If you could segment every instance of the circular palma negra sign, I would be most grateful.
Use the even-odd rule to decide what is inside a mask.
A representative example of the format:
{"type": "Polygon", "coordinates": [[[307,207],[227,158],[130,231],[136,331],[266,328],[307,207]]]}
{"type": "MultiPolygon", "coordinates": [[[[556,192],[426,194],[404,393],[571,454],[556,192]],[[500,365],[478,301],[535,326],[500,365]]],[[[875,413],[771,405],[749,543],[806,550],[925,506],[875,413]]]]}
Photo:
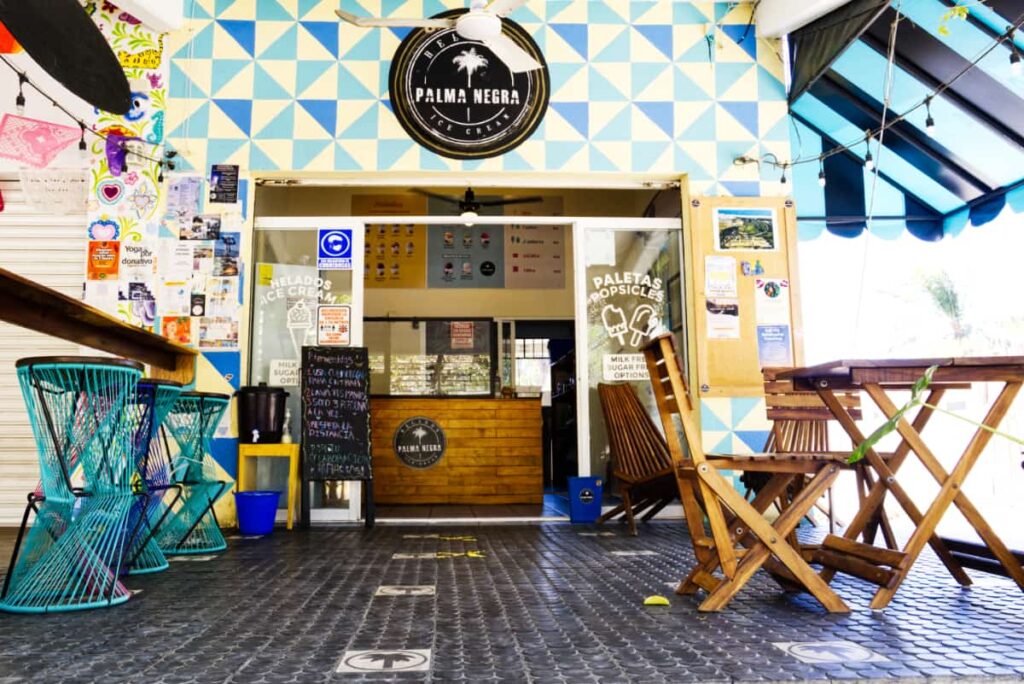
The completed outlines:
{"type": "MultiPolygon", "coordinates": [[[[442,156],[459,159],[477,159],[498,156],[511,150],[526,140],[536,129],[546,112],[550,90],[549,72],[540,49],[524,29],[508,19],[503,19],[503,31],[542,65],[541,69],[515,74],[490,50],[481,43],[461,38],[454,28],[430,31],[415,28],[402,42],[393,57],[389,80],[390,96],[394,111],[401,125],[416,142],[442,156]]],[[[467,10],[453,10],[437,14],[436,18],[447,18],[460,15],[467,10]]]]}
{"type": "Polygon", "coordinates": [[[396,430],[393,439],[393,448],[396,455],[401,462],[409,467],[421,469],[430,467],[436,464],[442,457],[446,448],[446,437],[440,426],[433,420],[423,417],[416,417],[404,421],[396,430]]]}

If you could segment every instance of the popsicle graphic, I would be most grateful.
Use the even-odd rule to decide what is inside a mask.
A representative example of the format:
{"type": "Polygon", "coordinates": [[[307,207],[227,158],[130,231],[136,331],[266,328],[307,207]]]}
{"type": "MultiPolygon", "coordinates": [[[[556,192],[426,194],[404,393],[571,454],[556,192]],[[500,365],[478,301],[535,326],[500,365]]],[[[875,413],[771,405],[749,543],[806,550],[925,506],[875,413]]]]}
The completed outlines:
{"type": "Polygon", "coordinates": [[[655,310],[649,305],[644,304],[639,306],[635,309],[629,324],[629,329],[633,333],[630,343],[633,346],[638,346],[643,338],[651,335],[658,325],[658,321],[655,310]]]}
{"type": "Polygon", "coordinates": [[[612,337],[616,338],[620,345],[624,343],[624,338],[628,331],[628,327],[624,313],[622,309],[613,304],[608,304],[602,310],[602,320],[608,334],[612,337]]]}
{"type": "Polygon", "coordinates": [[[287,324],[297,357],[301,354],[302,344],[305,340],[308,330],[313,326],[313,313],[306,305],[305,301],[300,299],[287,311],[287,324]]]}

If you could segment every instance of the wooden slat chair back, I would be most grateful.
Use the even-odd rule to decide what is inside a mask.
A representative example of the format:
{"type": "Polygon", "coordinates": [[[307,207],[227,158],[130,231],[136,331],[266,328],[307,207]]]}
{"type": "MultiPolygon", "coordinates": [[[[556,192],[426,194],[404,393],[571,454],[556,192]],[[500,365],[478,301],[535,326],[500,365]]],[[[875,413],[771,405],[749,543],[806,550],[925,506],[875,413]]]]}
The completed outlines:
{"type": "Polygon", "coordinates": [[[839,466],[835,460],[777,453],[765,457],[706,454],[703,450],[694,405],[681,372],[672,335],[661,335],[643,349],[666,440],[675,468],[679,492],[698,563],[680,585],[676,592],[685,594],[704,589],[709,594],[698,609],[705,611],[722,610],[762,565],[795,586],[811,592],[830,612],[848,612],[848,607],[810,567],[790,540],[797,525],[838,474],[839,466]],[[753,501],[747,501],[720,472],[719,468],[734,470],[772,471],[773,476],[753,501]],[[772,524],[763,515],[770,504],[783,494],[795,478],[803,478],[805,473],[812,476],[772,524]],[[724,578],[713,575],[720,568],[724,578]],[[685,448],[679,437],[680,429],[685,441],[685,448]]]}
{"type": "Polygon", "coordinates": [[[631,535],[637,535],[635,516],[647,510],[642,520],[649,520],[675,498],[677,494],[671,456],[667,444],[631,384],[601,384],[597,387],[605,421],[612,461],[612,475],[618,480],[622,503],[600,517],[600,523],[621,515],[626,519],[631,535]]]}

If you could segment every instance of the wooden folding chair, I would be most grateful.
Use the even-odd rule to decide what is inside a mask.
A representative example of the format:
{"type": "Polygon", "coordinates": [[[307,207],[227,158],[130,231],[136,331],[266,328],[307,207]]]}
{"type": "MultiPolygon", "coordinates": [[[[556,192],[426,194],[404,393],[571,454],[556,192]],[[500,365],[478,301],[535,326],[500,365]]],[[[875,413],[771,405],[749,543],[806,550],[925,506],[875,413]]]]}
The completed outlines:
{"type": "Polygon", "coordinates": [[[833,456],[779,453],[752,456],[708,455],[703,451],[694,408],[680,370],[672,336],[663,334],[645,347],[644,352],[668,447],[674,464],[677,483],[697,563],[677,589],[677,593],[689,594],[703,589],[709,593],[698,609],[702,611],[722,610],[759,569],[764,567],[786,583],[809,592],[830,612],[848,612],[849,608],[806,562],[794,538],[795,527],[836,478],[841,468],[841,461],[833,456]],[[719,470],[759,471],[773,474],[753,501],[747,501],[719,470]],[[802,483],[773,524],[763,516],[768,507],[784,493],[798,477],[802,483]],[[675,419],[681,424],[686,448],[680,441],[675,419]],[[803,475],[810,475],[810,481],[803,483],[803,475]],[[705,514],[710,534],[705,530],[705,514]]]}
{"type": "Polygon", "coordinates": [[[678,496],[671,455],[664,439],[630,384],[602,384],[597,387],[605,421],[612,461],[612,475],[618,483],[622,503],[601,516],[597,522],[602,523],[618,516],[625,516],[631,535],[637,535],[636,516],[644,513],[642,520],[648,521],[678,496]]]}

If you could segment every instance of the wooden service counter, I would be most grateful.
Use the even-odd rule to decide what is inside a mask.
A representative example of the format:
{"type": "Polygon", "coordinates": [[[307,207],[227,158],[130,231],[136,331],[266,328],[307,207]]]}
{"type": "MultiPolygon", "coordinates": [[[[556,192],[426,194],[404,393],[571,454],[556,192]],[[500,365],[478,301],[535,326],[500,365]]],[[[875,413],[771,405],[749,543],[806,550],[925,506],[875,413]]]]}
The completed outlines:
{"type": "Polygon", "coordinates": [[[371,426],[375,499],[380,504],[490,504],[541,503],[543,494],[541,399],[376,398],[371,398],[371,426]],[[438,443],[435,425],[444,435],[445,449],[440,458],[427,467],[412,467],[404,462],[424,462],[432,460],[431,452],[438,443]],[[400,435],[397,447],[404,452],[401,459],[396,450],[396,434],[400,435]]]}

